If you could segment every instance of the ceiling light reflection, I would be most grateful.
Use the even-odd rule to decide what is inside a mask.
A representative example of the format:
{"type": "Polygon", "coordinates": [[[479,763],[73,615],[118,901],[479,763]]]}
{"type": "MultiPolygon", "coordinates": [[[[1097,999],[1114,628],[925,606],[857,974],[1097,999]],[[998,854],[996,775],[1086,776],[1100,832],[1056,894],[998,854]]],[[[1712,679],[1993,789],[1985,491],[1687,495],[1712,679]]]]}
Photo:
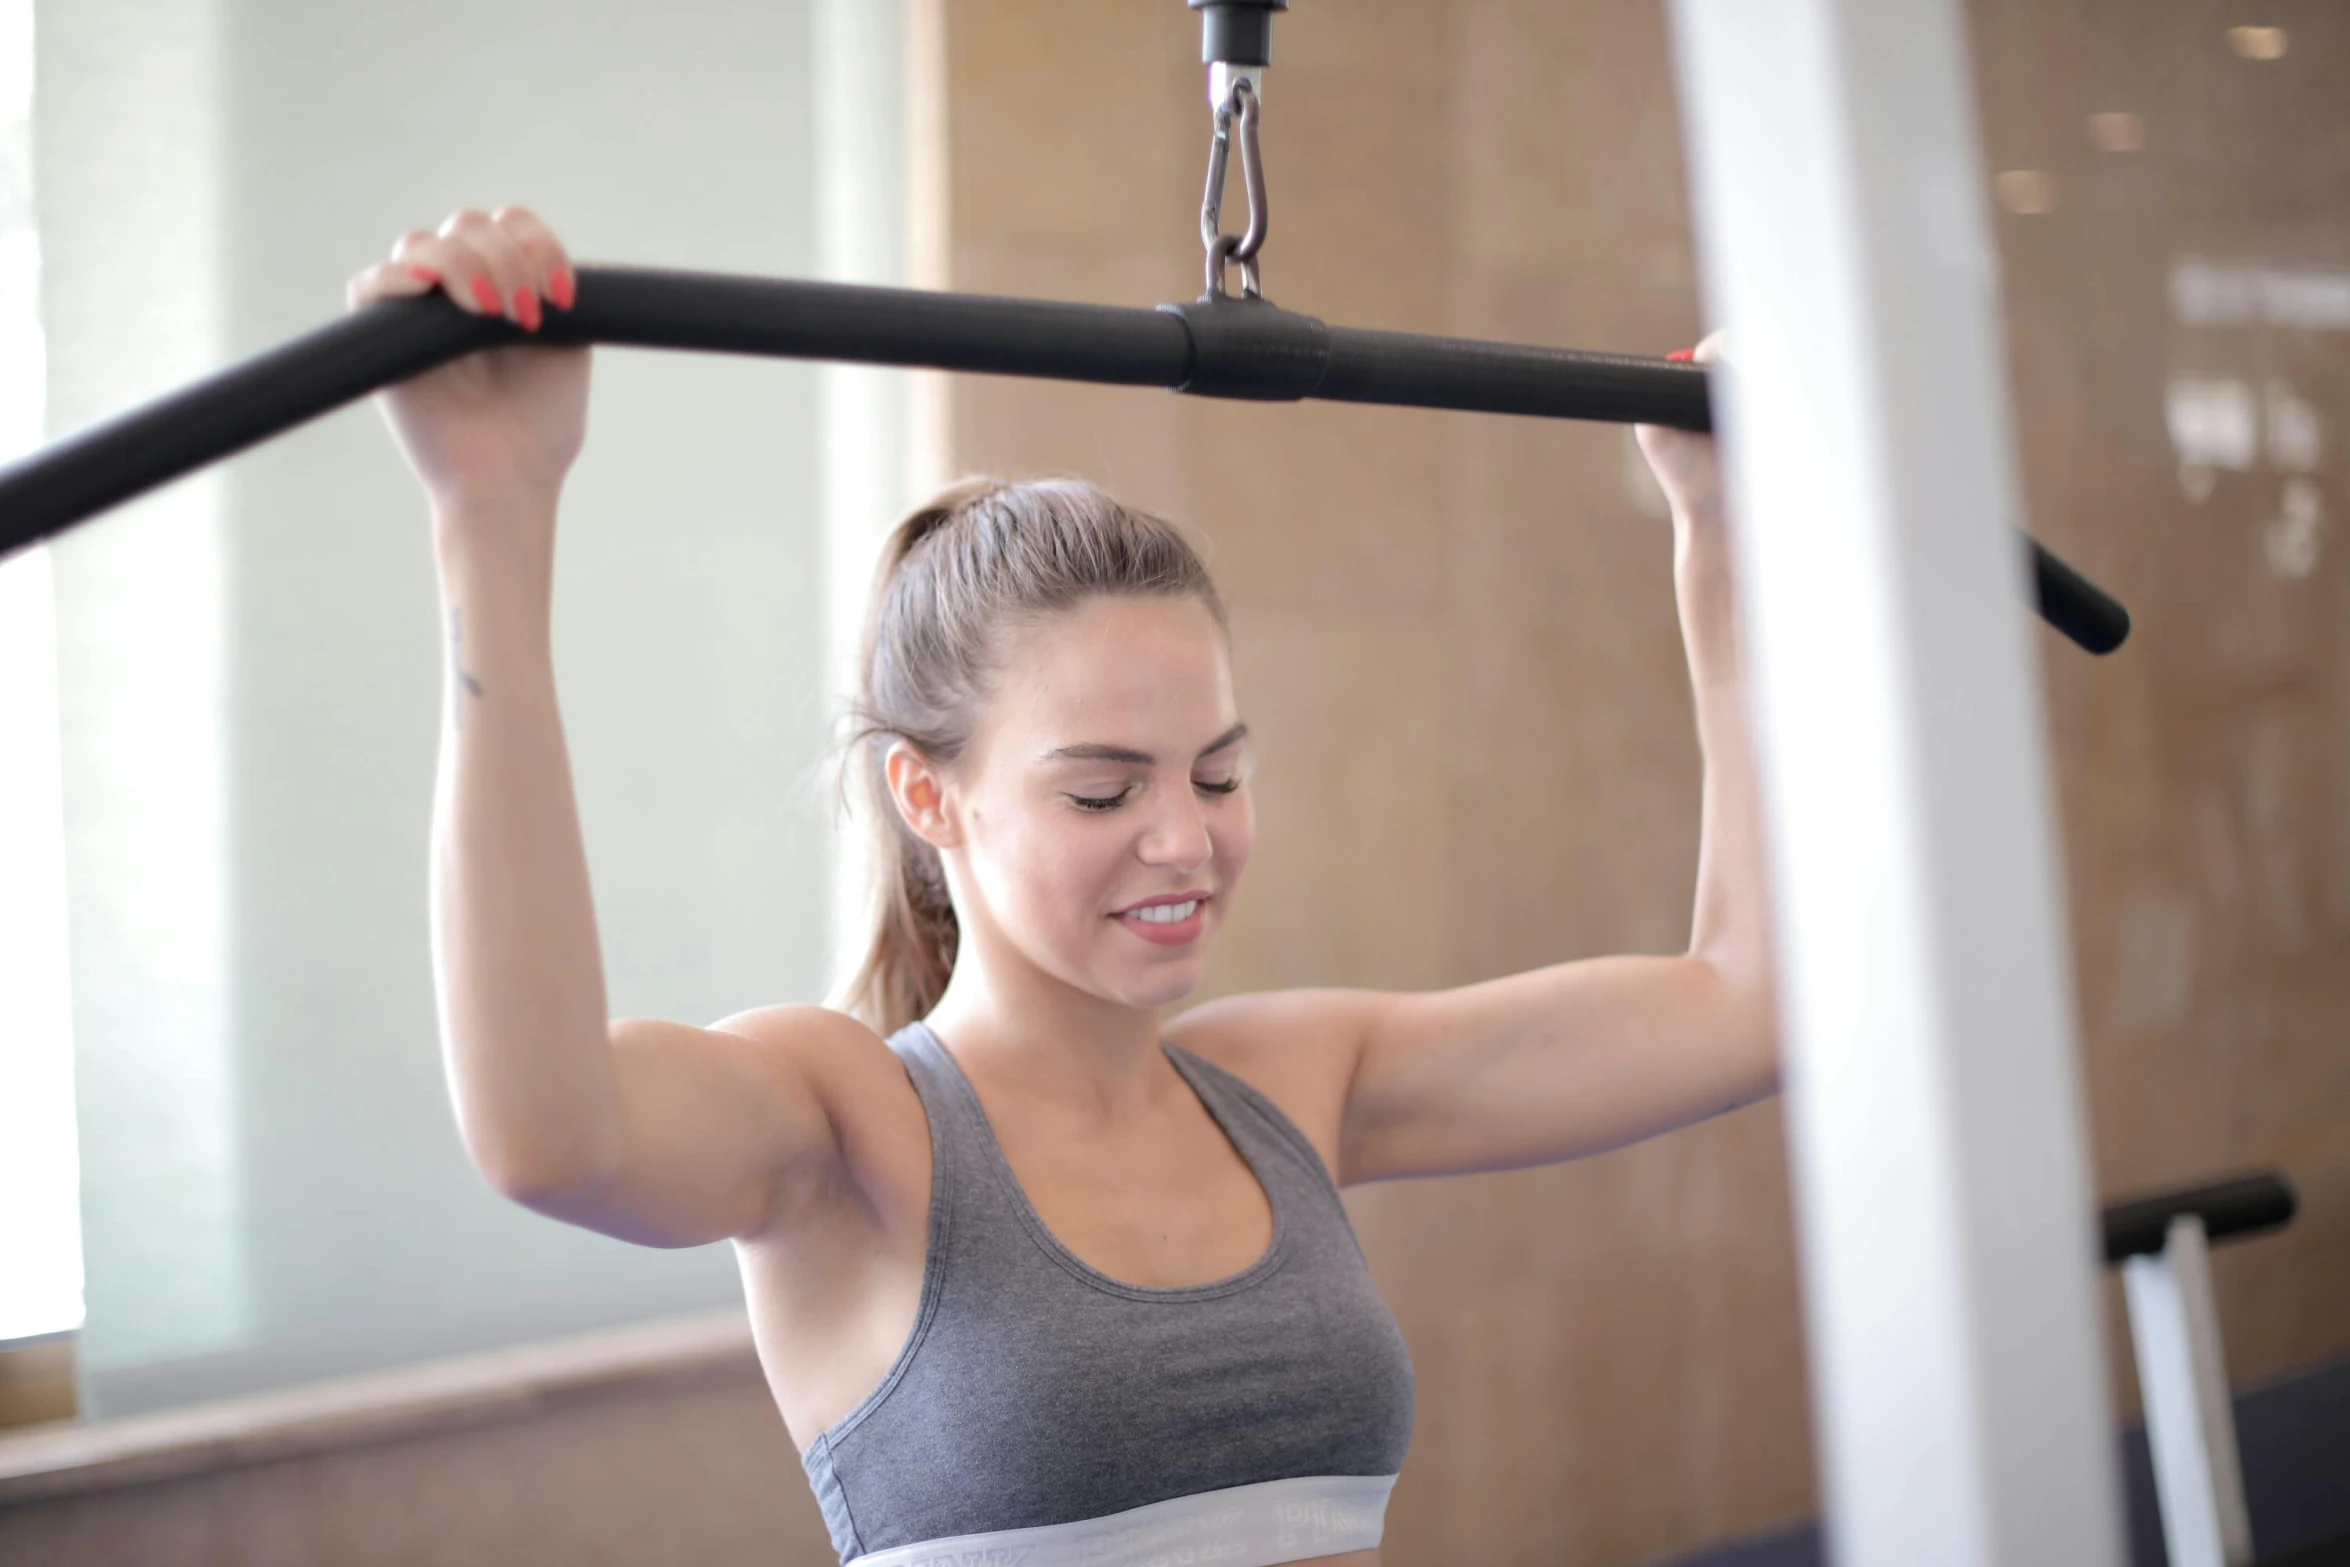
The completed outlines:
{"type": "Polygon", "coordinates": [[[2132,152],[2142,150],[2145,145],[2145,127],[2142,117],[2135,113],[2115,111],[2092,114],[2088,118],[2088,130],[2093,141],[2107,152],[2132,152]]]}
{"type": "Polygon", "coordinates": [[[2053,211],[2058,204],[2055,178],[2045,171],[2029,169],[2001,171],[1995,178],[1995,189],[2000,204],[2008,211],[2021,215],[2040,215],[2053,211]]]}
{"type": "Polygon", "coordinates": [[[2228,28],[2229,41],[2236,53],[2246,59],[2267,61],[2282,58],[2287,52],[2289,41],[2285,28],[2270,26],[2240,26],[2228,28]]]}

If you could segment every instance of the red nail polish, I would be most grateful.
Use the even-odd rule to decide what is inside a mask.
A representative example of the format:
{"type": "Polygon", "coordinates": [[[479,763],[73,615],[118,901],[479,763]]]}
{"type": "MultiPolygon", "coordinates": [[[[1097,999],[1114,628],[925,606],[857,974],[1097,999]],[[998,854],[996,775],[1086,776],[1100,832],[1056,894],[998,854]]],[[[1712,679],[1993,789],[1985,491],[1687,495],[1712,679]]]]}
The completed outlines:
{"type": "Polygon", "coordinates": [[[549,296],[556,306],[567,311],[574,306],[576,299],[576,278],[569,267],[557,267],[550,276],[548,284],[549,296]]]}
{"type": "Polygon", "coordinates": [[[516,291],[513,303],[513,314],[526,331],[537,331],[542,323],[541,307],[536,292],[528,287],[516,291]]]}
{"type": "Polygon", "coordinates": [[[488,278],[477,275],[471,280],[471,292],[482,310],[493,313],[501,313],[502,307],[497,288],[488,278]]]}
{"type": "Polygon", "coordinates": [[[1673,351],[1666,356],[1671,362],[1694,362],[1696,350],[1692,348],[1673,351]]]}
{"type": "Polygon", "coordinates": [[[441,283],[443,275],[435,268],[419,264],[405,264],[405,270],[414,278],[429,285],[441,283]]]}

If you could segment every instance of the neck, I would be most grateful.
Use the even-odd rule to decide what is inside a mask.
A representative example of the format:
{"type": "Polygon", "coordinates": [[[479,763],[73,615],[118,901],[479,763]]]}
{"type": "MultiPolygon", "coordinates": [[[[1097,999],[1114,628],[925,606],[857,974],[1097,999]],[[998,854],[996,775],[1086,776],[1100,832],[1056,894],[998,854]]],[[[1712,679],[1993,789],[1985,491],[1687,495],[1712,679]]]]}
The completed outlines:
{"type": "Polygon", "coordinates": [[[1138,1107],[1148,1100],[1156,1074],[1164,1070],[1160,1049],[1160,1008],[1125,1005],[1090,994],[1053,977],[981,933],[966,930],[948,988],[926,1021],[966,1069],[1031,1094],[1109,1112],[1138,1107]]]}

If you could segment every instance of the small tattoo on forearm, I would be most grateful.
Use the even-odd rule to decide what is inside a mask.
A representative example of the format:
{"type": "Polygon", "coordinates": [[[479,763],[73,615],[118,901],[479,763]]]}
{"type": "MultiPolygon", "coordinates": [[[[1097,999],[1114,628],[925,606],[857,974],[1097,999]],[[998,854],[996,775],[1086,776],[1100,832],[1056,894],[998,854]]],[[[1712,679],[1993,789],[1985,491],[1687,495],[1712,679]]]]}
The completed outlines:
{"type": "Polygon", "coordinates": [[[461,728],[463,719],[463,697],[469,696],[478,701],[483,697],[482,683],[464,666],[462,610],[452,609],[450,616],[450,717],[453,726],[461,728]]]}

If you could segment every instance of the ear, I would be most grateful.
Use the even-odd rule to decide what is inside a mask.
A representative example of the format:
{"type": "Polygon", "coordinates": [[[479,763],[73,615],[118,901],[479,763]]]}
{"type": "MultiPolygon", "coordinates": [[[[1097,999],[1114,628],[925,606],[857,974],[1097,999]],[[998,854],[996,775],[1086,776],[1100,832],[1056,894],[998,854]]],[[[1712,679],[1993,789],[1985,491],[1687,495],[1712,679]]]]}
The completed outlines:
{"type": "Polygon", "coordinates": [[[885,758],[885,773],[891,796],[903,822],[917,836],[938,850],[960,846],[960,833],[947,805],[948,783],[942,771],[912,746],[900,740],[892,745],[885,758]]]}

